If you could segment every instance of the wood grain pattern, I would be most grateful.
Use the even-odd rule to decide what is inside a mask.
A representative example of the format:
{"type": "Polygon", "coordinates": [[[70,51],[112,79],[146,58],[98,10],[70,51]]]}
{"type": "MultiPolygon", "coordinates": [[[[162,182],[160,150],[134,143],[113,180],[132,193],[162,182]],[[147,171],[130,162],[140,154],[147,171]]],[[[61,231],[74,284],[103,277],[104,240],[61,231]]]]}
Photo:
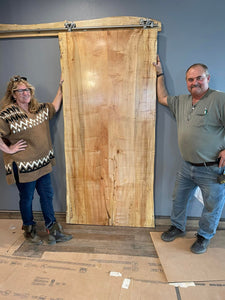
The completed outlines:
{"type": "Polygon", "coordinates": [[[62,72],[64,80],[64,106],[66,171],[67,191],[67,223],[108,225],[154,227],[154,205],[153,194],[154,172],[155,138],[155,111],[156,105],[155,72],[151,63],[156,59],[157,39],[157,29],[119,29],[115,30],[105,30],[64,33],[59,33],[62,72]]]}

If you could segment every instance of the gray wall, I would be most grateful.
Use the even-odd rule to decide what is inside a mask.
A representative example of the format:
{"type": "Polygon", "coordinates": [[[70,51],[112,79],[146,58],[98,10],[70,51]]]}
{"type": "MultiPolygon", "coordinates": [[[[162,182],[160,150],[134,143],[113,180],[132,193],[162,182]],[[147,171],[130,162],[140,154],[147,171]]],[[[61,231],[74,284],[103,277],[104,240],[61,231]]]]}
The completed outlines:
{"type": "MultiPolygon", "coordinates": [[[[202,62],[208,65],[211,75],[210,88],[225,91],[225,61],[224,56],[225,40],[224,36],[225,22],[224,14],[225,0],[191,0],[187,1],[175,0],[87,0],[23,0],[17,1],[13,0],[1,1],[0,23],[17,24],[33,24],[53,22],[68,20],[72,21],[117,16],[136,16],[153,18],[162,22],[162,29],[158,37],[158,51],[163,63],[167,87],[171,95],[187,93],[184,74],[188,66],[196,62],[202,62]]],[[[57,38],[29,38],[25,39],[8,39],[0,40],[0,99],[3,95],[9,78],[15,74],[22,74],[27,76],[29,80],[36,88],[36,96],[41,102],[52,101],[55,95],[60,77],[60,54],[57,38]]],[[[155,215],[160,216],[169,216],[171,209],[171,197],[173,189],[175,175],[181,160],[177,145],[176,124],[167,108],[157,105],[156,142],[155,183],[155,215]]],[[[66,212],[66,187],[65,174],[63,113],[61,109],[51,124],[51,130],[57,161],[57,165],[54,169],[52,176],[55,193],[54,204],[56,212],[66,212]]],[[[4,168],[1,154],[0,159],[0,210],[18,210],[18,194],[15,186],[8,186],[5,179],[4,168]]],[[[199,216],[201,212],[201,203],[195,200],[190,204],[189,216],[199,216]]],[[[37,196],[34,198],[34,210],[40,210],[37,196]]],[[[223,211],[223,217],[225,217],[225,211],[223,211]]]]}

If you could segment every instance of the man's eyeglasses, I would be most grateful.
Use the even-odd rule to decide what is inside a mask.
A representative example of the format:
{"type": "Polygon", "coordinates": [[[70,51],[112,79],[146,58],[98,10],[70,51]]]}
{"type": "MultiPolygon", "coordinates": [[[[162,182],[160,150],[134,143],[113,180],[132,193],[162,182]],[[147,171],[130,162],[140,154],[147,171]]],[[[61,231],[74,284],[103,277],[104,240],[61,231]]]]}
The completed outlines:
{"type": "Polygon", "coordinates": [[[27,78],[26,77],[18,76],[14,76],[12,80],[12,81],[17,82],[22,80],[27,81],[27,78]]]}
{"type": "Polygon", "coordinates": [[[197,81],[199,82],[200,80],[200,82],[204,80],[207,76],[198,76],[194,78],[187,78],[187,81],[190,83],[194,82],[195,78],[196,80],[197,81]]]}
{"type": "Polygon", "coordinates": [[[31,90],[32,89],[27,88],[25,89],[18,89],[13,91],[16,92],[17,92],[21,94],[25,92],[29,92],[30,94],[31,90]]]}

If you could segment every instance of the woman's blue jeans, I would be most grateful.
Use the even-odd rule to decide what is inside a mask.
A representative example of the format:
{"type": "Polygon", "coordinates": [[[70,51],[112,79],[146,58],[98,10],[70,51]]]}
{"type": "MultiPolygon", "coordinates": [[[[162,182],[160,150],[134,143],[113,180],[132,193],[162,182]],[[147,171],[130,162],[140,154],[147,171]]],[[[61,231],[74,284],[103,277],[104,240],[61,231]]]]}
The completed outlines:
{"type": "Polygon", "coordinates": [[[194,166],[187,162],[183,162],[180,171],[177,173],[175,186],[173,194],[173,205],[171,217],[172,224],[183,231],[185,231],[189,201],[194,194],[197,187],[201,189],[204,205],[199,222],[198,234],[207,239],[211,239],[215,235],[223,209],[225,200],[225,184],[221,184],[217,183],[217,176],[223,174],[225,168],[220,168],[216,165],[199,167],[200,166],[194,166]]]}
{"type": "Polygon", "coordinates": [[[16,180],[16,184],[19,191],[20,200],[19,202],[20,210],[23,222],[23,225],[31,225],[35,224],[33,217],[32,203],[34,194],[36,188],[38,194],[40,198],[40,203],[46,227],[48,228],[56,221],[53,206],[53,190],[51,182],[51,177],[49,173],[45,175],[35,181],[24,183],[18,182],[18,176],[15,170],[15,165],[14,170],[16,180]]]}

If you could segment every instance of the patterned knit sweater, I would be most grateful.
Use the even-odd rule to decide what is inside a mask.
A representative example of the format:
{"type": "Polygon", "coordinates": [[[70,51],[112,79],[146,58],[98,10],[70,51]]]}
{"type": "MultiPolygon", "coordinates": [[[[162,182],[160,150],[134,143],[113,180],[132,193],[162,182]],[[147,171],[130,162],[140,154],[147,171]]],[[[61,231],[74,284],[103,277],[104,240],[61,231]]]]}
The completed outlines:
{"type": "Polygon", "coordinates": [[[5,166],[7,183],[11,184],[15,183],[12,165],[14,161],[18,167],[19,182],[29,182],[34,181],[52,171],[52,167],[55,163],[54,154],[50,135],[49,124],[49,120],[54,116],[55,112],[54,106],[50,103],[41,103],[36,113],[28,113],[15,104],[12,104],[0,111],[0,136],[7,145],[13,144],[22,139],[27,143],[26,150],[11,154],[3,153],[4,162],[5,166]]]}

